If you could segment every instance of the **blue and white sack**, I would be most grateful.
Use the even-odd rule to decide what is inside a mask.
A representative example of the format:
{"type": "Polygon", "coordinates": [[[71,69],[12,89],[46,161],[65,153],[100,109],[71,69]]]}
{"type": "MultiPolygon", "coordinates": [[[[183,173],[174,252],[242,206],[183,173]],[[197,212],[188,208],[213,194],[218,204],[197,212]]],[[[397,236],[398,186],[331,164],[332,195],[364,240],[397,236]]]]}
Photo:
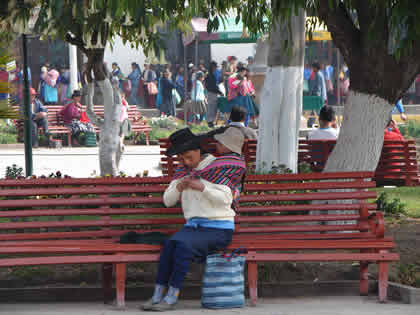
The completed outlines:
{"type": "Polygon", "coordinates": [[[237,251],[236,251],[231,255],[227,256],[223,254],[215,254],[207,256],[202,288],[202,307],[212,309],[237,308],[244,307],[245,303],[244,288],[244,274],[245,256],[238,256],[237,251]]]}

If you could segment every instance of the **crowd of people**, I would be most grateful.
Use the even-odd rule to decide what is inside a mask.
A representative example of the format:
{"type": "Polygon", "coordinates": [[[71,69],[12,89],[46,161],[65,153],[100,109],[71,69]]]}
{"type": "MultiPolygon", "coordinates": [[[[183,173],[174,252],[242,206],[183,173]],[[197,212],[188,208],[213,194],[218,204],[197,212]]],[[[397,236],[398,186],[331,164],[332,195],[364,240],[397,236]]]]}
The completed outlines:
{"type": "MultiPolygon", "coordinates": [[[[107,72],[114,85],[121,93],[123,105],[121,123],[126,122],[124,130],[129,130],[128,111],[130,104],[143,108],[157,108],[163,116],[176,116],[176,106],[183,106],[187,114],[188,125],[205,121],[211,129],[216,126],[221,114],[226,118],[230,115],[229,123],[242,125],[247,128],[251,121],[254,128],[258,126],[259,105],[254,101],[256,92],[253,86],[249,67],[253,62],[253,58],[249,57],[246,63],[239,62],[235,56],[231,56],[219,66],[214,60],[206,65],[204,59],[200,60],[197,66],[191,63],[186,68],[179,64],[156,65],[145,63],[143,69],[134,61],[131,66],[131,71],[126,77],[117,63],[113,63],[111,71],[107,72]],[[233,116],[237,120],[230,120],[233,116]]],[[[74,137],[73,146],[77,144],[78,136],[84,132],[93,132],[94,129],[83,109],[85,90],[70,91],[70,72],[67,66],[57,67],[51,66],[47,63],[42,67],[37,89],[32,88],[32,76],[29,67],[27,71],[30,86],[31,104],[33,119],[33,145],[38,146],[38,127],[42,128],[45,134],[49,137],[46,105],[55,104],[64,105],[60,112],[65,126],[70,129],[74,137]]],[[[333,66],[327,63],[314,62],[311,67],[304,65],[304,94],[320,96],[325,106],[334,97],[336,80],[334,78],[335,72],[333,66]]],[[[319,128],[308,135],[308,139],[337,139],[338,132],[332,107],[324,106],[319,113],[319,128]]],[[[347,66],[343,65],[339,72],[339,91],[341,99],[345,101],[350,83],[350,75],[347,66]]],[[[17,64],[12,83],[16,85],[14,99],[22,105],[23,70],[21,65],[17,64]]],[[[393,110],[399,112],[402,119],[406,119],[401,99],[393,110]]],[[[84,88],[87,82],[79,74],[79,87],[84,88]]],[[[248,136],[255,139],[257,134],[248,131],[248,136]]],[[[420,81],[416,80],[413,85],[420,88],[420,81]]],[[[121,132],[121,138],[129,132],[121,132]]]]}
{"type": "Polygon", "coordinates": [[[335,104],[340,97],[340,105],[345,104],[348,95],[350,84],[350,77],[349,70],[346,64],[343,64],[338,74],[338,89],[337,86],[337,82],[334,67],[326,61],[322,63],[315,61],[310,65],[305,63],[304,72],[304,95],[320,96],[324,104],[335,104]]]}
{"type": "Polygon", "coordinates": [[[187,68],[179,64],[153,65],[145,63],[143,70],[134,61],[131,66],[131,72],[125,77],[117,63],[113,63],[109,77],[119,81],[120,89],[127,99],[129,104],[147,108],[157,108],[163,116],[176,116],[176,106],[183,106],[188,113],[188,124],[199,123],[205,120],[210,127],[214,127],[221,113],[230,113],[233,106],[238,105],[247,110],[246,126],[251,119],[257,126],[256,119],[259,113],[259,108],[255,101],[255,90],[251,81],[248,66],[253,63],[253,58],[249,56],[247,64],[239,62],[235,56],[231,56],[219,66],[214,60],[206,65],[204,59],[200,60],[198,66],[190,63],[187,68]],[[224,102],[219,99],[224,98],[224,102]]]}

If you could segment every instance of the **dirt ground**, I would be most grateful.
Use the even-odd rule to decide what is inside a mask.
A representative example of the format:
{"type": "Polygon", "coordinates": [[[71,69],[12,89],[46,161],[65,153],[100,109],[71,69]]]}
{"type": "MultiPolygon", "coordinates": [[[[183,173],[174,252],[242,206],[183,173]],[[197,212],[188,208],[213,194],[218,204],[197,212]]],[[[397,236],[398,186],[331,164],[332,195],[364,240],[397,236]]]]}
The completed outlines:
{"type": "MultiPolygon", "coordinates": [[[[0,287],[4,288],[8,287],[49,286],[58,287],[68,285],[92,285],[101,283],[101,270],[99,265],[65,265],[60,266],[18,267],[0,269],[0,287]]],[[[259,278],[261,282],[324,281],[349,280],[359,280],[359,265],[347,263],[291,263],[280,263],[260,264],[259,269],[259,278]]],[[[420,220],[410,220],[400,221],[394,220],[388,223],[387,234],[393,237],[397,245],[397,250],[401,256],[401,261],[393,264],[390,269],[390,281],[420,286],[420,220]]],[[[148,263],[129,264],[127,272],[127,285],[132,286],[150,284],[154,282],[157,265],[148,263]]],[[[204,265],[193,264],[186,281],[196,282],[201,280],[204,269],[204,265]]],[[[376,278],[376,265],[372,264],[369,268],[370,278],[376,278]]]]}

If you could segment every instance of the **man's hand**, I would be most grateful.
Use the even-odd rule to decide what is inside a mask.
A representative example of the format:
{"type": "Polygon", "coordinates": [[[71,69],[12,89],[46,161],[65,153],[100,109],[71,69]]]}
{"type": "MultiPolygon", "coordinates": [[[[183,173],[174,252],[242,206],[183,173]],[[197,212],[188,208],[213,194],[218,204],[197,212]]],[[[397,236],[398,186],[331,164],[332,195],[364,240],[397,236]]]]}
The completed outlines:
{"type": "Polygon", "coordinates": [[[35,114],[35,119],[42,119],[46,117],[47,117],[47,113],[45,112],[39,112],[35,114]]]}
{"type": "Polygon", "coordinates": [[[406,117],[405,113],[401,113],[400,116],[403,121],[406,121],[407,119],[407,115],[406,117]]]}
{"type": "Polygon", "coordinates": [[[178,191],[182,193],[185,188],[186,190],[187,186],[185,180],[181,180],[177,185],[176,187],[178,191]]]}
{"type": "Polygon", "coordinates": [[[186,188],[184,185],[184,189],[187,188],[194,189],[192,190],[204,191],[205,186],[204,185],[199,179],[187,178],[186,177],[183,181],[186,186],[186,188]]]}

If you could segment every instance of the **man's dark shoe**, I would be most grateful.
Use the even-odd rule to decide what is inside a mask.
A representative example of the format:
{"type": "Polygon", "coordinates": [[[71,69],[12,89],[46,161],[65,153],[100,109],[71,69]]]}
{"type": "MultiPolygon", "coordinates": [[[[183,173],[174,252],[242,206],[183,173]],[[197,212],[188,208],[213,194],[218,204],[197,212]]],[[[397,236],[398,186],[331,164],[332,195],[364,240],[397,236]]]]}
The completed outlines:
{"type": "Polygon", "coordinates": [[[152,311],[161,312],[175,310],[176,308],[176,303],[172,304],[168,304],[165,300],[162,300],[160,303],[152,305],[151,309],[152,311]]]}
{"type": "Polygon", "coordinates": [[[145,311],[149,311],[153,310],[153,306],[159,303],[154,303],[152,298],[151,298],[143,304],[140,308],[145,311]]]}

